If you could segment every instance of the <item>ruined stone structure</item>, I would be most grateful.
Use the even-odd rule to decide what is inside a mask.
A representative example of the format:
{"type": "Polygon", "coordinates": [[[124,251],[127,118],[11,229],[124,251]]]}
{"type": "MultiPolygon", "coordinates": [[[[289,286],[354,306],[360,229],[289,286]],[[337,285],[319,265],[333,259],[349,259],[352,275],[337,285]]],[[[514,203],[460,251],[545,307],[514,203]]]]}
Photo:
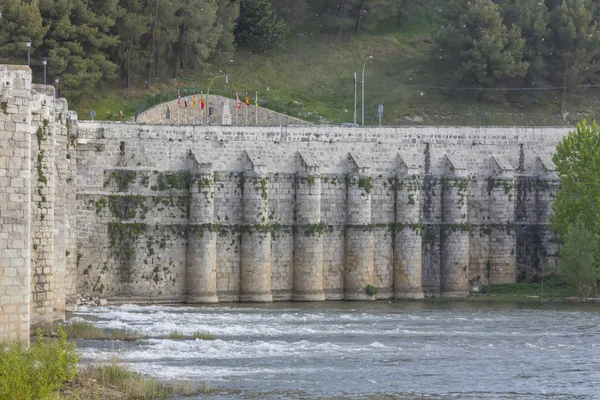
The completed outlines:
{"type": "Polygon", "coordinates": [[[559,184],[550,158],[560,138],[569,133],[566,128],[423,127],[346,128],[323,126],[285,127],[162,126],[125,123],[79,122],[63,100],[54,99],[52,89],[30,84],[31,73],[27,68],[1,66],[0,71],[0,298],[0,339],[27,339],[30,325],[61,318],[80,293],[91,293],[114,302],[186,302],[190,303],[349,300],[417,298],[427,295],[464,296],[489,284],[530,280],[552,267],[558,249],[547,224],[553,198],[559,184]]]}

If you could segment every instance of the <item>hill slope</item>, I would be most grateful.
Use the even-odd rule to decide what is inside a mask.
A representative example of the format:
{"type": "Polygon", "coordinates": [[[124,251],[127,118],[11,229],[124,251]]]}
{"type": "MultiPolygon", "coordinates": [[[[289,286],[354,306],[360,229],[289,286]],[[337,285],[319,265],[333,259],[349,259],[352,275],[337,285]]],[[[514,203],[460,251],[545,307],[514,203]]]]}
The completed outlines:
{"type": "Polygon", "coordinates": [[[336,33],[328,33],[325,26],[309,23],[296,30],[286,41],[285,48],[265,53],[256,53],[240,47],[233,60],[198,71],[184,71],[178,80],[155,82],[150,93],[143,89],[106,88],[94,99],[88,99],[78,107],[80,118],[89,118],[89,110],[96,110],[99,119],[119,119],[119,111],[123,111],[125,117],[132,117],[140,103],[150,104],[175,98],[177,88],[186,89],[188,93],[206,91],[212,78],[226,72],[232,74],[234,83],[226,84],[224,78],[215,79],[211,87],[211,93],[234,97],[236,92],[249,92],[251,102],[258,91],[261,106],[317,123],[333,123],[352,122],[354,102],[353,75],[358,74],[358,96],[357,121],[360,125],[361,81],[362,65],[368,55],[374,58],[367,63],[365,77],[365,124],[378,124],[377,105],[384,104],[383,125],[416,124],[469,125],[571,125],[584,118],[594,118],[600,102],[600,88],[568,93],[566,107],[569,114],[566,120],[558,117],[562,91],[536,92],[484,93],[475,101],[473,94],[468,92],[433,89],[426,86],[447,87],[429,61],[431,50],[431,36],[439,20],[439,8],[415,10],[399,29],[395,27],[395,18],[382,22],[376,31],[357,34],[345,31],[341,37],[336,33]]]}

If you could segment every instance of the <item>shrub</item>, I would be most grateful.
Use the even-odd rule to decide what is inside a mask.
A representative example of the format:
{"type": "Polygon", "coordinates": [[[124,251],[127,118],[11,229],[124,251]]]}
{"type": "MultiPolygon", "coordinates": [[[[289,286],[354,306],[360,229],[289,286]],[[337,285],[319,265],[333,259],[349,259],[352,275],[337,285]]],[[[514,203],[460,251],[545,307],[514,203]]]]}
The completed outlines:
{"type": "Polygon", "coordinates": [[[370,285],[367,285],[365,289],[365,293],[369,296],[371,296],[371,297],[377,294],[377,289],[373,286],[369,284],[370,285]]]}
{"type": "Polygon", "coordinates": [[[59,336],[55,339],[45,340],[40,331],[36,342],[28,348],[21,344],[9,344],[0,349],[0,399],[23,400],[39,399],[37,400],[55,399],[57,393],[65,383],[70,381],[77,375],[77,364],[79,357],[75,344],[68,341],[64,330],[59,329],[59,336]]]}

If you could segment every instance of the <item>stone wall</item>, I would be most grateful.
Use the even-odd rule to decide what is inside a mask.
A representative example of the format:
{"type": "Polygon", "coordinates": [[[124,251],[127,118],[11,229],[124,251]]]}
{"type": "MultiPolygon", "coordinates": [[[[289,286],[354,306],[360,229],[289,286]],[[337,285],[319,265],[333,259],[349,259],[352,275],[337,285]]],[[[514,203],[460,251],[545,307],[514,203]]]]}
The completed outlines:
{"type": "Polygon", "coordinates": [[[127,123],[80,122],[63,99],[55,99],[52,87],[31,84],[31,71],[25,67],[0,65],[0,340],[28,340],[30,326],[62,319],[65,311],[76,304],[78,294],[90,293],[117,302],[180,302],[365,300],[395,298],[418,298],[428,294],[464,296],[489,284],[531,280],[556,268],[557,243],[549,227],[550,208],[559,184],[551,158],[557,143],[569,130],[565,128],[506,128],[422,127],[350,128],[313,126],[249,127],[147,125],[127,123]]]}
{"type": "Polygon", "coordinates": [[[264,126],[301,125],[312,125],[311,123],[261,107],[255,107],[253,99],[248,107],[244,102],[238,111],[236,100],[214,95],[210,95],[209,100],[203,111],[200,107],[200,96],[197,97],[196,107],[193,109],[192,96],[188,96],[188,108],[185,108],[183,97],[179,105],[177,100],[159,104],[143,112],[133,120],[137,123],[171,125],[221,125],[224,105],[228,104],[231,120],[230,126],[264,126]],[[214,109],[214,114],[208,116],[208,107],[214,109]],[[171,118],[167,120],[167,108],[171,118]]]}
{"type": "Polygon", "coordinates": [[[489,284],[533,279],[555,261],[556,247],[547,220],[557,181],[550,158],[559,139],[569,131],[563,128],[461,128],[419,127],[387,128],[285,127],[279,128],[164,126],[87,122],[79,123],[77,187],[78,252],[81,256],[77,292],[92,292],[116,301],[179,301],[198,302],[416,298],[437,293],[448,296],[464,296],[489,284]],[[368,284],[378,289],[375,297],[366,294],[368,284]]]}
{"type": "Polygon", "coordinates": [[[70,121],[76,121],[76,114],[68,111],[66,100],[54,98],[54,87],[31,84],[31,70],[27,67],[2,65],[0,69],[0,101],[2,105],[0,117],[0,255],[0,341],[13,340],[28,341],[30,326],[62,319],[69,301],[74,304],[75,298],[75,284],[74,254],[76,250],[76,236],[74,215],[70,211],[75,204],[75,143],[70,121]]]}

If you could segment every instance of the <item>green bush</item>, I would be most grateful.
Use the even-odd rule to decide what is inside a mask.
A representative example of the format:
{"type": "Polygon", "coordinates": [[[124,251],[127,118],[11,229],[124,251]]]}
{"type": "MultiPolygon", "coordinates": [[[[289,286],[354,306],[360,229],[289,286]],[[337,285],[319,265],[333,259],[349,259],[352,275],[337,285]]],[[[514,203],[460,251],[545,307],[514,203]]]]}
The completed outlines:
{"type": "Polygon", "coordinates": [[[370,285],[367,285],[365,289],[365,293],[369,296],[371,296],[371,297],[377,294],[377,289],[373,286],[369,284],[370,285]]]}
{"type": "Polygon", "coordinates": [[[76,376],[79,357],[75,344],[68,341],[64,330],[59,329],[59,337],[55,339],[45,340],[39,331],[38,340],[29,347],[17,343],[4,345],[0,350],[0,399],[23,400],[38,400],[55,399],[57,393],[64,384],[70,381],[76,376]]]}

